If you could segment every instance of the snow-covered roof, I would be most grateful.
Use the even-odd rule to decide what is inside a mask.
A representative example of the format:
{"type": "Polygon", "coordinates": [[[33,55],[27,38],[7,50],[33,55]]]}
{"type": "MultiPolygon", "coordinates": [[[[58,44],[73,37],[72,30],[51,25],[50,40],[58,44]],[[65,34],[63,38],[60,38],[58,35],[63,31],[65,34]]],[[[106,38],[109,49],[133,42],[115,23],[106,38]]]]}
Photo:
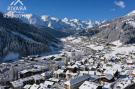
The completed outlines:
{"type": "Polygon", "coordinates": [[[111,89],[112,83],[110,83],[104,82],[104,84],[103,89],[111,89]]]}
{"type": "Polygon", "coordinates": [[[78,65],[75,64],[71,66],[67,66],[67,68],[78,68],[78,65]]]}
{"type": "Polygon", "coordinates": [[[45,80],[44,85],[48,86],[49,85],[53,85],[55,83],[51,81],[46,81],[45,80]]]}
{"type": "Polygon", "coordinates": [[[118,46],[121,46],[122,44],[123,43],[119,40],[112,42],[111,44],[118,46]]]}
{"type": "Polygon", "coordinates": [[[113,77],[114,76],[110,74],[106,74],[105,77],[109,80],[111,80],[113,77]]]}
{"type": "Polygon", "coordinates": [[[65,71],[61,69],[56,70],[58,71],[54,71],[54,73],[59,74],[63,73],[65,71]]]}
{"type": "Polygon", "coordinates": [[[121,79],[117,81],[118,82],[114,85],[114,89],[123,89],[129,85],[132,84],[131,80],[128,78],[124,78],[126,79],[121,79]]]}
{"type": "Polygon", "coordinates": [[[74,73],[69,71],[68,69],[66,72],[66,74],[70,74],[70,75],[74,76],[78,75],[78,73],[74,73]]]}
{"type": "Polygon", "coordinates": [[[32,86],[30,85],[26,85],[22,88],[27,89],[28,89],[32,86]]]}
{"type": "Polygon", "coordinates": [[[39,89],[46,89],[47,87],[48,86],[43,83],[42,84],[41,82],[40,87],[39,89]]]}
{"type": "Polygon", "coordinates": [[[98,89],[96,88],[100,85],[98,84],[93,82],[87,81],[86,81],[78,88],[81,89],[98,89]]]}
{"type": "Polygon", "coordinates": [[[89,47],[94,50],[103,50],[105,48],[103,46],[99,46],[93,44],[86,46],[89,47]]]}
{"type": "Polygon", "coordinates": [[[55,78],[49,78],[49,81],[57,82],[61,81],[59,79],[55,78]]]}
{"type": "Polygon", "coordinates": [[[23,81],[19,80],[17,81],[15,81],[11,82],[12,86],[16,88],[18,87],[22,87],[23,85],[23,81]]]}
{"type": "Polygon", "coordinates": [[[135,51],[135,46],[124,46],[122,47],[115,47],[111,48],[114,50],[112,52],[105,54],[106,59],[107,58],[110,58],[114,56],[116,56],[116,54],[120,54],[127,55],[131,52],[135,51]]]}
{"type": "Polygon", "coordinates": [[[109,74],[113,75],[113,74],[117,72],[115,71],[122,71],[122,65],[111,63],[112,66],[103,65],[103,68],[107,70],[104,71],[104,74],[109,74]]]}
{"type": "Polygon", "coordinates": [[[132,59],[128,59],[130,60],[126,60],[127,63],[134,63],[132,59]]]}
{"type": "Polygon", "coordinates": [[[84,76],[79,76],[75,78],[65,82],[65,84],[69,85],[73,85],[86,80],[90,78],[90,76],[88,75],[82,75],[84,76]]]}
{"type": "Polygon", "coordinates": [[[23,74],[29,72],[35,72],[40,71],[47,68],[48,67],[38,65],[34,65],[34,68],[28,69],[26,71],[26,69],[19,72],[23,74]]]}
{"type": "Polygon", "coordinates": [[[45,78],[41,75],[35,75],[33,76],[32,76],[34,80],[40,80],[45,78]]]}
{"type": "Polygon", "coordinates": [[[89,74],[89,72],[87,71],[80,71],[80,74],[89,74]]]}
{"type": "Polygon", "coordinates": [[[28,72],[28,70],[25,70],[21,71],[22,74],[24,74],[28,72]]]}
{"type": "Polygon", "coordinates": [[[99,75],[104,75],[100,72],[96,71],[96,75],[101,76],[99,75]]]}
{"type": "Polygon", "coordinates": [[[46,75],[46,73],[42,73],[41,76],[45,77],[46,75]]]}
{"type": "Polygon", "coordinates": [[[38,86],[40,85],[34,84],[29,88],[32,89],[38,89],[40,87],[38,86]]]}
{"type": "Polygon", "coordinates": [[[105,70],[104,73],[105,74],[115,75],[113,74],[116,73],[117,70],[113,69],[107,69],[109,70],[105,70]]]}

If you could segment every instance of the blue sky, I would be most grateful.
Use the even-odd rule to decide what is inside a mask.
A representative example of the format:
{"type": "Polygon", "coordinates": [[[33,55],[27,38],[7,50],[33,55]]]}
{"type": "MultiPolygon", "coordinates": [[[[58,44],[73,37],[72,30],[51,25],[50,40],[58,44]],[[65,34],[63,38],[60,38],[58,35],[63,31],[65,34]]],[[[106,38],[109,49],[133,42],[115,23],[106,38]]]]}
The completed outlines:
{"type": "MultiPolygon", "coordinates": [[[[57,17],[62,18],[66,17],[71,18],[75,18],[85,20],[89,19],[94,20],[105,20],[114,18],[119,17],[126,14],[131,11],[134,10],[135,10],[135,0],[22,0],[24,4],[27,8],[27,13],[32,13],[38,15],[48,15],[57,17]]],[[[0,11],[5,12],[8,6],[13,0],[0,0],[0,11]]]]}

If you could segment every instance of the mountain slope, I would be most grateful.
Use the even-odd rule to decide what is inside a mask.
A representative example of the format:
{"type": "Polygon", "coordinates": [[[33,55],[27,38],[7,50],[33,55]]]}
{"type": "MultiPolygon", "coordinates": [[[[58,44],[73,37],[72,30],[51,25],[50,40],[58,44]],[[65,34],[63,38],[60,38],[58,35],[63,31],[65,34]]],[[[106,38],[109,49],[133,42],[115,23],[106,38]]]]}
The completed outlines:
{"type": "Polygon", "coordinates": [[[134,43],[135,43],[135,15],[127,15],[129,16],[124,16],[115,20],[111,21],[113,22],[107,23],[105,24],[100,26],[99,29],[104,29],[96,36],[99,37],[106,39],[110,42],[111,41],[121,40],[121,42],[129,44],[134,43]]]}
{"type": "Polygon", "coordinates": [[[57,45],[60,41],[57,39],[51,34],[45,30],[44,29],[40,29],[34,26],[24,23],[18,19],[12,18],[5,18],[1,12],[0,15],[0,56],[3,58],[7,58],[5,57],[11,54],[16,54],[20,56],[25,56],[29,55],[38,54],[50,51],[52,47],[57,47],[57,45]]]}
{"type": "Polygon", "coordinates": [[[78,33],[82,35],[86,34],[85,35],[94,37],[104,39],[108,42],[112,42],[118,40],[119,40],[124,43],[126,44],[130,44],[135,43],[135,15],[134,11],[120,18],[115,19],[111,21],[106,21],[108,22],[103,23],[100,25],[92,28],[84,32],[83,32],[78,33]]]}

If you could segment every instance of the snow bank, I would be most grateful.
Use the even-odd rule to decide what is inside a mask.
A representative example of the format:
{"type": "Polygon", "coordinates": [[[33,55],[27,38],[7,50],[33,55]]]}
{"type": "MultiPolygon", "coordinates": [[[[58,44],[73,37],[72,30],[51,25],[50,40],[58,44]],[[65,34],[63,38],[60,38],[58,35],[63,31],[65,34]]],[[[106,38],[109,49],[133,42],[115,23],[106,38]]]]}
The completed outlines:
{"type": "Polygon", "coordinates": [[[113,45],[120,46],[122,45],[122,42],[119,40],[112,42],[113,45]]]}
{"type": "Polygon", "coordinates": [[[106,58],[115,56],[116,54],[120,53],[121,54],[125,54],[125,55],[130,53],[131,52],[135,51],[135,46],[126,46],[122,47],[113,47],[112,49],[113,51],[105,55],[106,58]]]}
{"type": "Polygon", "coordinates": [[[105,48],[102,46],[97,46],[92,44],[86,47],[89,47],[94,50],[103,50],[105,48]]]}
{"type": "Polygon", "coordinates": [[[134,21],[130,21],[127,23],[135,28],[135,22],[134,21]]]}

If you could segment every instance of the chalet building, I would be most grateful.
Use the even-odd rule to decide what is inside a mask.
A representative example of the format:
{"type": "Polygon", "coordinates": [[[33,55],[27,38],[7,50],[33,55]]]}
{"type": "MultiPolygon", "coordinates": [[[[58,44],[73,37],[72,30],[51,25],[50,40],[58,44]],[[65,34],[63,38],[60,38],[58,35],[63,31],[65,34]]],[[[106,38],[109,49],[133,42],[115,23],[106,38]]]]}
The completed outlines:
{"type": "Polygon", "coordinates": [[[129,65],[134,65],[135,63],[134,61],[130,59],[131,60],[126,60],[128,66],[129,65]]]}
{"type": "Polygon", "coordinates": [[[117,80],[115,84],[114,84],[112,89],[134,89],[134,85],[132,81],[131,82],[130,78],[125,78],[117,80]]]}
{"type": "Polygon", "coordinates": [[[22,88],[25,89],[31,89],[29,88],[33,85],[26,85],[22,88]]]}
{"type": "Polygon", "coordinates": [[[105,82],[110,83],[114,82],[115,80],[113,76],[111,79],[106,77],[102,77],[96,80],[97,81],[101,84],[104,84],[105,82]]]}
{"type": "Polygon", "coordinates": [[[11,82],[11,87],[14,89],[22,89],[23,87],[23,81],[19,80],[17,81],[15,81],[11,82]]]}
{"type": "Polygon", "coordinates": [[[65,74],[66,74],[66,80],[68,80],[72,78],[73,78],[78,75],[79,68],[78,65],[73,65],[71,66],[67,66],[65,74]]]}
{"type": "Polygon", "coordinates": [[[34,84],[29,88],[32,89],[39,89],[40,86],[36,84],[34,84]]]}
{"type": "Polygon", "coordinates": [[[106,82],[111,83],[115,81],[115,80],[119,78],[119,72],[117,70],[113,75],[111,74],[106,74],[102,76],[99,77],[96,81],[97,81],[102,84],[106,82]]]}
{"type": "Polygon", "coordinates": [[[50,78],[47,80],[55,83],[59,83],[60,81],[60,79],[56,78],[50,78]]]}
{"type": "Polygon", "coordinates": [[[68,69],[66,72],[66,80],[70,80],[69,79],[73,78],[78,75],[78,73],[74,73],[69,71],[68,69]]]}
{"type": "Polygon", "coordinates": [[[39,75],[35,75],[33,76],[32,76],[36,84],[39,84],[44,82],[45,80],[45,78],[43,76],[39,75]]]}
{"type": "Polygon", "coordinates": [[[45,79],[49,79],[49,78],[53,77],[53,71],[49,71],[45,72],[41,74],[45,79]]]}
{"type": "Polygon", "coordinates": [[[66,69],[70,71],[70,72],[77,73],[77,72],[79,69],[78,65],[74,65],[70,66],[66,66],[68,67],[66,69]]]}
{"type": "Polygon", "coordinates": [[[28,69],[21,71],[20,71],[19,75],[20,73],[20,78],[24,78],[29,77],[33,75],[40,74],[44,72],[48,71],[48,68],[44,67],[40,68],[36,68],[28,69]]]}
{"type": "MultiPolygon", "coordinates": [[[[51,89],[55,83],[51,81],[45,81],[44,84],[45,87],[46,85],[46,88],[50,88],[51,89]]],[[[45,89],[43,88],[42,87],[41,85],[41,88],[42,89],[45,89]]]]}
{"type": "Polygon", "coordinates": [[[54,71],[54,76],[59,79],[65,79],[66,77],[65,71],[61,69],[56,70],[58,71],[54,71]]]}
{"type": "Polygon", "coordinates": [[[84,76],[80,76],[70,80],[66,82],[65,83],[65,89],[78,89],[80,87],[78,86],[82,86],[80,85],[85,81],[89,80],[90,78],[90,76],[88,75],[82,75],[84,76]]]}
{"type": "Polygon", "coordinates": [[[125,88],[126,89],[134,89],[135,87],[135,83],[134,83],[130,85],[125,88]]]}
{"type": "Polygon", "coordinates": [[[81,89],[103,89],[101,88],[103,87],[98,84],[93,82],[87,81],[86,81],[78,88],[81,89]]]}
{"type": "Polygon", "coordinates": [[[33,76],[21,79],[11,82],[11,87],[14,89],[22,89],[24,85],[28,85],[31,84],[31,85],[35,83],[35,84],[39,84],[44,82],[45,80],[43,76],[39,75],[35,75],[33,76]]]}

